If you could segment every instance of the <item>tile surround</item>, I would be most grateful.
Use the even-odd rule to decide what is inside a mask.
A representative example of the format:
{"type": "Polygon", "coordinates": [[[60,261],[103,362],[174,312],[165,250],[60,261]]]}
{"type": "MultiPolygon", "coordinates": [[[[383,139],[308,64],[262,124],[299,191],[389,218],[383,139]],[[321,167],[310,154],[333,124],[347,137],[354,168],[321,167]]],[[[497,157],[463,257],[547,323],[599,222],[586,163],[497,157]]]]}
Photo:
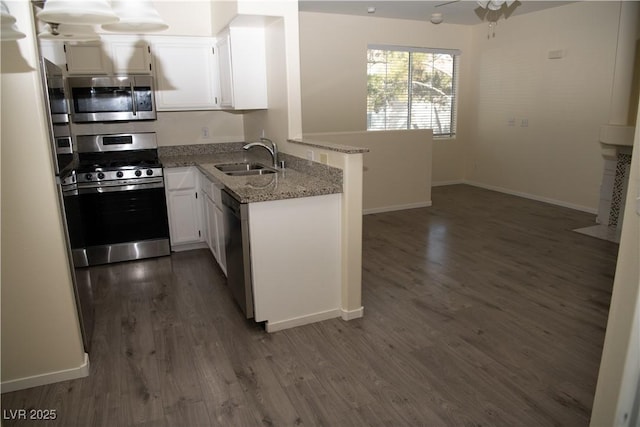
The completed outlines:
{"type": "Polygon", "coordinates": [[[620,216],[624,209],[629,171],[631,163],[631,154],[618,153],[617,157],[615,177],[608,224],[611,227],[618,227],[620,216]]]}

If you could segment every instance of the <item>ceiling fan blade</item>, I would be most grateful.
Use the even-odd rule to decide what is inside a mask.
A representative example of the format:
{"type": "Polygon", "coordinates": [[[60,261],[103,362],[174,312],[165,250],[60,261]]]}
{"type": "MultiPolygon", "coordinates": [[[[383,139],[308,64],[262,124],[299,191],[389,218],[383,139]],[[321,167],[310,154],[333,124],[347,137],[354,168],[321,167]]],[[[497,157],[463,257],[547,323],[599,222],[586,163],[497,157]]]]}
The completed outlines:
{"type": "Polygon", "coordinates": [[[447,1],[436,5],[433,7],[438,7],[445,6],[451,4],[456,3],[462,0],[450,0],[452,1],[447,1]]]}

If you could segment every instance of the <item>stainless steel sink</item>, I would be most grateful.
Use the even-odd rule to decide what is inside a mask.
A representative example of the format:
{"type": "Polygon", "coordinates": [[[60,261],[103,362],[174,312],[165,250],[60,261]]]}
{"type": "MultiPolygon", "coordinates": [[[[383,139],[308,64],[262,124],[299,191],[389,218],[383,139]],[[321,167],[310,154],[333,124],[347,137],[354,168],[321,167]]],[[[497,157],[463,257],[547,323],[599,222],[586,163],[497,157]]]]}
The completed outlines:
{"type": "Polygon", "coordinates": [[[271,174],[276,172],[276,170],[260,163],[250,162],[242,162],[238,163],[232,163],[215,165],[216,168],[221,171],[228,175],[235,176],[243,176],[258,175],[271,174]]]}

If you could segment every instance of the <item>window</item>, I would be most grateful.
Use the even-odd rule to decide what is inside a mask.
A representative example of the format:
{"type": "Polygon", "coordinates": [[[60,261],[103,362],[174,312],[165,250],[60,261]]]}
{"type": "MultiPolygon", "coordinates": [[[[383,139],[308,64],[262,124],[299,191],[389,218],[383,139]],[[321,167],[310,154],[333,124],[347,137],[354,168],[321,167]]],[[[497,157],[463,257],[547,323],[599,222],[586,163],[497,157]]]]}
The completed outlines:
{"type": "Polygon", "coordinates": [[[367,108],[367,130],[421,129],[433,129],[434,136],[445,137],[455,136],[456,124],[457,72],[460,51],[453,50],[387,46],[369,46],[367,70],[368,83],[367,108]]]}

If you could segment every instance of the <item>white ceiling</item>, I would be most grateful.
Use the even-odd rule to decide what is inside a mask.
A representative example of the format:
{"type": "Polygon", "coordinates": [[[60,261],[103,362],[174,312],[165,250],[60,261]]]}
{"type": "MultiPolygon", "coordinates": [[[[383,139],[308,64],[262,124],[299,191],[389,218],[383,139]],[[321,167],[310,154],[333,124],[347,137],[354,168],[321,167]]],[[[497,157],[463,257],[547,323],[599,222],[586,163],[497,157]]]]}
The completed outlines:
{"type": "MultiPolygon", "coordinates": [[[[432,13],[438,12],[443,14],[443,22],[452,24],[473,25],[483,22],[483,15],[486,11],[478,6],[477,1],[465,0],[415,0],[411,1],[401,0],[371,1],[365,0],[299,0],[299,11],[343,14],[414,20],[429,21],[432,13]],[[372,14],[367,12],[368,7],[375,7],[376,11],[372,14]]],[[[542,1],[519,0],[508,9],[504,5],[500,17],[512,16],[564,5],[574,1],[554,1],[550,0],[542,1]]]]}

